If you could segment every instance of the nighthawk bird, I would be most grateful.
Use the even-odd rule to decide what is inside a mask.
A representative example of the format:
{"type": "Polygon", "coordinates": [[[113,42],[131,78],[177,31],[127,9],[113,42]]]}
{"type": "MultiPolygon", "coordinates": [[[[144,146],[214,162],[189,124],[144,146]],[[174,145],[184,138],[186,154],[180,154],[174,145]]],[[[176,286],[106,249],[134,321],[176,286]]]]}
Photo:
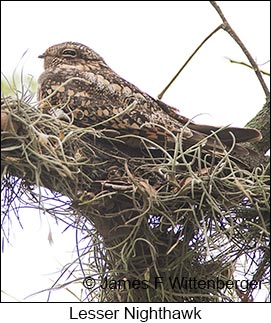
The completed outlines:
{"type": "MultiPolygon", "coordinates": [[[[256,129],[227,127],[223,129],[213,126],[197,124],[185,117],[180,115],[176,109],[148,95],[132,84],[122,78],[109,67],[101,56],[85,45],[75,42],[65,42],[50,47],[38,58],[44,58],[44,70],[39,79],[39,90],[38,96],[41,101],[41,107],[47,106],[63,110],[77,126],[84,127],[92,126],[98,129],[107,129],[116,131],[120,138],[136,137],[162,145],[174,144],[177,137],[181,142],[184,149],[201,141],[204,149],[209,150],[217,149],[222,144],[230,147],[235,139],[237,149],[239,143],[257,141],[261,139],[261,135],[256,129]],[[217,136],[211,136],[214,131],[217,136]]],[[[245,148],[239,151],[244,152],[245,148]]]]}

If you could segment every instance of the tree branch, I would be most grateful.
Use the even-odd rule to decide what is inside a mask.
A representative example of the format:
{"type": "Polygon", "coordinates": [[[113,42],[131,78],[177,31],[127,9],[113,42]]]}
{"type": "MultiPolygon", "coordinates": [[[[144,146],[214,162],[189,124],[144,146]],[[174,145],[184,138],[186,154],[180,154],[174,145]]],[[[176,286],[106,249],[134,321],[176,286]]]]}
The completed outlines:
{"type": "Polygon", "coordinates": [[[263,78],[260,70],[257,64],[249,52],[246,47],[238,36],[228,22],[222,11],[216,2],[217,1],[210,1],[211,4],[215,9],[221,18],[223,22],[221,26],[221,28],[227,32],[235,41],[240,47],[248,59],[262,87],[267,99],[270,95],[270,93],[268,88],[263,78]]]}
{"type": "Polygon", "coordinates": [[[256,143],[249,143],[249,146],[254,147],[252,148],[260,154],[263,155],[270,149],[270,99],[268,99],[261,110],[257,113],[255,117],[250,120],[246,125],[246,127],[254,128],[259,130],[261,132],[262,136],[263,137],[261,141],[256,143]]]}
{"type": "MultiPolygon", "coordinates": [[[[213,280],[224,275],[225,270],[231,267],[238,257],[249,254],[252,246],[257,246],[257,257],[252,257],[254,266],[261,262],[268,244],[268,224],[270,220],[268,206],[268,179],[263,168],[254,173],[241,169],[225,151],[225,156],[203,156],[200,145],[188,151],[180,151],[176,148],[172,157],[161,147],[160,156],[151,155],[152,151],[135,151],[111,137],[106,137],[105,133],[91,128],[79,128],[53,116],[43,114],[37,109],[21,101],[3,100],[2,109],[4,120],[1,134],[2,164],[3,211],[7,217],[18,207],[11,202],[32,194],[31,206],[42,209],[61,218],[65,209],[74,210],[76,215],[74,226],[85,231],[89,237],[85,224],[90,223],[99,233],[98,249],[90,245],[91,260],[86,261],[87,270],[100,266],[96,271],[97,276],[102,278],[106,277],[130,282],[136,279],[142,281],[148,278],[149,288],[99,291],[89,291],[90,299],[121,301],[200,302],[226,300],[230,297],[220,289],[174,288],[170,285],[169,279],[188,277],[206,280],[213,280]],[[70,201],[54,200],[59,204],[52,203],[52,207],[43,205],[43,198],[40,189],[36,194],[32,186],[49,188],[53,193],[58,192],[68,197],[70,201]],[[162,288],[154,288],[155,280],[157,276],[165,278],[162,288]],[[217,245],[221,241],[225,247],[224,252],[218,252],[217,245]],[[14,187],[14,176],[22,179],[18,187],[14,187]],[[81,219],[81,228],[77,219],[81,219]]],[[[88,253],[84,250],[79,258],[88,253]]],[[[265,272],[258,277],[261,281],[265,272]]]]}
{"type": "Polygon", "coordinates": [[[199,50],[209,38],[211,38],[216,32],[222,28],[222,25],[220,25],[211,32],[201,43],[194,51],[186,61],[180,69],[168,84],[158,96],[158,99],[162,99],[163,96],[168,89],[171,85],[176,79],[183,70],[191,60],[193,57],[199,50]]]}

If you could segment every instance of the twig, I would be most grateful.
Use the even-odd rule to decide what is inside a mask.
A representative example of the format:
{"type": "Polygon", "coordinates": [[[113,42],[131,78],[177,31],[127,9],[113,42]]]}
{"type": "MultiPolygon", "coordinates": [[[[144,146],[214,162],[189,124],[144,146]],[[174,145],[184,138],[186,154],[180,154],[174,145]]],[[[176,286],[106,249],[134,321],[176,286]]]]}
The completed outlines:
{"type": "MultiPolygon", "coordinates": [[[[224,57],[230,61],[230,63],[234,63],[236,64],[243,65],[251,69],[252,69],[254,68],[250,65],[244,62],[240,61],[236,61],[227,57],[224,57]]],[[[270,73],[266,72],[267,71],[260,70],[261,73],[267,76],[270,76],[270,73]]]]}
{"type": "Polygon", "coordinates": [[[245,46],[228,22],[220,8],[216,2],[217,1],[210,1],[211,4],[215,9],[221,18],[223,22],[221,26],[221,28],[227,32],[236,42],[240,47],[248,59],[252,67],[255,72],[260,83],[265,93],[266,97],[270,97],[270,93],[266,84],[265,83],[260,70],[257,64],[245,46]]]}
{"type": "Polygon", "coordinates": [[[221,25],[219,26],[205,38],[202,42],[195,50],[192,54],[187,60],[177,73],[168,84],[164,89],[158,96],[158,99],[162,99],[162,98],[164,94],[171,85],[179,75],[186,66],[190,61],[193,57],[203,45],[209,38],[219,30],[221,29],[223,25],[221,25]]]}

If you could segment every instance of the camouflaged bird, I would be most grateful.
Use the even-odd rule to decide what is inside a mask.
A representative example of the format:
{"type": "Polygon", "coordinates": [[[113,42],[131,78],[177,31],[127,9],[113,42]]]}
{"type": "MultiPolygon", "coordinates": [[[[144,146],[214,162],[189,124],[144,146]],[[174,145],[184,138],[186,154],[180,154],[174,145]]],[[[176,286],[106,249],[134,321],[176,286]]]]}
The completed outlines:
{"type": "MultiPolygon", "coordinates": [[[[175,144],[176,138],[180,138],[184,149],[200,142],[206,150],[212,150],[220,145],[232,146],[234,139],[236,143],[257,141],[261,139],[261,135],[256,129],[227,127],[221,130],[217,127],[197,124],[185,117],[180,115],[176,109],[160,101],[153,98],[122,78],[109,67],[101,56],[88,47],[76,42],[65,42],[50,47],[38,58],[43,58],[45,71],[41,75],[39,79],[39,90],[38,96],[41,101],[40,107],[44,107],[63,110],[77,126],[84,127],[92,126],[97,129],[115,130],[124,141],[129,136],[133,138],[139,137],[161,145],[175,144]],[[214,136],[209,136],[215,131],[219,141],[218,143],[214,136]]],[[[239,147],[239,152],[246,153],[245,149],[239,147]]],[[[129,144],[136,145],[137,140],[128,142],[129,144]]],[[[239,145],[235,145],[237,149],[239,145]]]]}

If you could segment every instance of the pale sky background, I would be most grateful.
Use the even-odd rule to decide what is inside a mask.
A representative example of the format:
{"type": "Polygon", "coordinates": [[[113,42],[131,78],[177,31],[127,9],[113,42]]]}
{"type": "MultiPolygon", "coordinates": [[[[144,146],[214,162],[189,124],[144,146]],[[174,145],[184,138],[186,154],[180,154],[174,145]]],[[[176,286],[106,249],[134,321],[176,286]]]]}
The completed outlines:
{"type": "MultiPolygon", "coordinates": [[[[99,53],[117,73],[154,97],[158,95],[202,40],[222,22],[209,2],[185,1],[122,2],[116,1],[74,1],[66,2],[52,1],[2,1],[2,38],[2,72],[6,75],[10,75],[19,62],[24,52],[28,50],[18,67],[24,67],[24,74],[32,74],[36,80],[43,69],[41,60],[36,57],[43,53],[47,47],[65,41],[77,41],[89,46],[99,53]]],[[[257,113],[265,101],[264,93],[256,77],[251,70],[242,66],[229,63],[225,57],[247,62],[246,58],[235,42],[223,30],[214,35],[197,54],[161,100],[179,108],[182,114],[191,118],[201,113],[205,115],[195,118],[197,122],[219,125],[232,124],[236,126],[243,126],[257,113]]],[[[51,286],[52,281],[58,277],[57,271],[64,265],[76,257],[72,252],[75,246],[75,233],[71,229],[63,233],[65,226],[55,224],[54,220],[30,209],[21,212],[22,231],[14,218],[11,235],[10,245],[6,244],[2,256],[2,290],[22,301],[26,296],[51,286]],[[51,227],[54,243],[50,245],[47,239],[51,227]]],[[[270,60],[270,10],[268,1],[217,1],[234,29],[258,63],[263,64],[270,60]]],[[[51,301],[75,301],[74,297],[66,292],[58,291],[52,294],[51,301]]],[[[31,301],[46,301],[48,294],[43,293],[27,299],[31,301]]],[[[13,301],[11,297],[2,294],[2,301],[13,301]]],[[[260,67],[268,72],[269,63],[260,67]]],[[[259,301],[265,300],[259,296],[259,301]]]]}

